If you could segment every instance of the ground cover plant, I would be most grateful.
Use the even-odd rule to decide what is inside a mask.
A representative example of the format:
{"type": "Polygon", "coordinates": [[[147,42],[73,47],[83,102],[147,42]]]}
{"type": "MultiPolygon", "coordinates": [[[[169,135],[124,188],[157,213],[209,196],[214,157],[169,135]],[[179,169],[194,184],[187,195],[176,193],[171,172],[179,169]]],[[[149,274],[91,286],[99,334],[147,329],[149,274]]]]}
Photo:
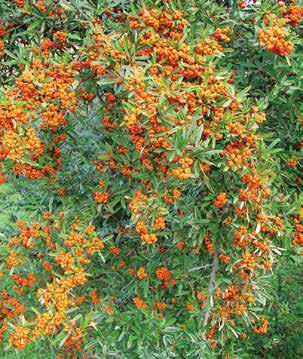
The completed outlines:
{"type": "Polygon", "coordinates": [[[302,28],[303,6],[300,1],[148,1],[83,1],[0,1],[0,179],[1,183],[0,292],[0,349],[4,357],[41,357],[41,350],[52,358],[78,358],[123,357],[127,358],[212,357],[232,358],[300,356],[299,336],[289,328],[294,323],[302,333],[300,293],[302,286],[299,275],[302,266],[300,247],[303,241],[302,151],[302,28]],[[289,337],[281,334],[283,330],[289,332],[289,337]]]}

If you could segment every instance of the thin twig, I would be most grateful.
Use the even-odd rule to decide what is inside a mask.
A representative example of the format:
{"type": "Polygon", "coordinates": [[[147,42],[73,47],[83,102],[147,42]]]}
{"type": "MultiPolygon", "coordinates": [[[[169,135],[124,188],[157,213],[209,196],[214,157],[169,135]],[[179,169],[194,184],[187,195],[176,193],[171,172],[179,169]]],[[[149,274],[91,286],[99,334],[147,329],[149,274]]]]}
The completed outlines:
{"type": "Polygon", "coordinates": [[[192,268],[188,270],[188,272],[192,272],[200,269],[206,268],[212,265],[210,264],[206,265],[205,265],[197,267],[192,268]]]}
{"type": "Polygon", "coordinates": [[[216,278],[216,274],[218,269],[219,263],[219,253],[216,251],[215,251],[212,264],[212,270],[208,287],[208,297],[207,301],[208,301],[206,308],[204,319],[204,328],[207,324],[210,316],[211,302],[211,298],[213,294],[215,287],[216,278]]]}

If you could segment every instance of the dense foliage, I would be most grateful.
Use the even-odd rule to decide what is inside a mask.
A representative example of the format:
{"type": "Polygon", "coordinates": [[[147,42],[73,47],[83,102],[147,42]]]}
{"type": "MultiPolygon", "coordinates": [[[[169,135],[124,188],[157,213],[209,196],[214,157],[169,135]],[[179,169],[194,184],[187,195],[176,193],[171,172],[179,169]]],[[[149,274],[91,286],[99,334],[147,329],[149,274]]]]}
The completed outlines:
{"type": "Polygon", "coordinates": [[[277,335],[295,321],[299,329],[300,302],[291,298],[291,292],[299,293],[300,247],[303,243],[302,148],[302,28],[303,6],[300,1],[148,1],[52,1],[0,1],[0,70],[1,82],[0,105],[0,169],[2,197],[13,191],[8,198],[14,208],[15,227],[8,226],[7,201],[1,200],[3,226],[0,241],[0,350],[8,354],[15,349],[39,355],[41,342],[51,352],[50,356],[84,358],[120,356],[125,357],[272,357],[300,355],[299,339],[294,332],[289,339],[277,335]]]}

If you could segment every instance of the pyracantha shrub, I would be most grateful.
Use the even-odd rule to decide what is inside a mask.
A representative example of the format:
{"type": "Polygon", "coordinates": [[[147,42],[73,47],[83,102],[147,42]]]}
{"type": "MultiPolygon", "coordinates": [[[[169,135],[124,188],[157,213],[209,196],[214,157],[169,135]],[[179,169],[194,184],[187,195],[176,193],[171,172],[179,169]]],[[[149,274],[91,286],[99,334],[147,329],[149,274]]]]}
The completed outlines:
{"type": "Polygon", "coordinates": [[[22,38],[7,22],[12,15],[26,28],[28,19],[42,13],[46,22],[42,39],[30,34],[21,51],[29,56],[27,64],[10,64],[16,77],[3,88],[0,107],[0,136],[1,182],[37,180],[40,191],[51,197],[48,207],[57,206],[34,224],[18,222],[19,232],[3,245],[1,271],[0,331],[2,340],[8,348],[22,349],[40,340],[48,339],[58,352],[73,357],[92,357],[108,347],[120,354],[132,349],[134,353],[165,351],[181,356],[208,353],[229,355],[228,351],[235,343],[239,347],[250,335],[267,333],[269,319],[261,313],[268,300],[266,289],[272,269],[280,253],[281,238],[286,238],[294,245],[302,245],[302,205],[297,188],[286,198],[280,172],[298,166],[298,160],[290,156],[282,166],[274,147],[278,141],[268,141],[267,115],[278,111],[278,106],[268,106],[264,98],[267,87],[252,87],[253,95],[237,79],[237,67],[246,66],[248,59],[239,64],[237,42],[247,29],[247,48],[282,61],[295,54],[298,38],[292,27],[299,27],[303,9],[297,4],[275,4],[272,10],[256,1],[226,2],[220,7],[214,2],[206,2],[204,13],[200,1],[145,1],[126,3],[87,5],[87,12],[75,11],[76,2],[16,1],[6,8],[4,24],[0,31],[5,70],[9,64],[5,61],[22,38]],[[76,192],[73,180],[81,189],[80,194],[76,192]],[[187,344],[178,348],[181,339],[187,344]],[[238,12],[241,20],[234,24],[238,12]],[[247,26],[243,19],[252,19],[247,26]],[[122,350],[115,349],[121,341],[122,350]],[[81,160],[74,158],[76,150],[81,160]]]}

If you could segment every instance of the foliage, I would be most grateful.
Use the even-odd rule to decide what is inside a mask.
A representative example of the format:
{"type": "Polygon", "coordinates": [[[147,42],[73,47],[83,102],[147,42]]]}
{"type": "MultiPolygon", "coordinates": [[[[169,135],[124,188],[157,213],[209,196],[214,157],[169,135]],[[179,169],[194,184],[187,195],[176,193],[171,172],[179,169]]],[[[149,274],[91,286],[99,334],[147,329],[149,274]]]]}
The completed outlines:
{"type": "Polygon", "coordinates": [[[299,305],[284,288],[285,279],[293,292],[298,288],[286,279],[289,274],[296,281],[296,266],[288,271],[285,264],[296,258],[303,238],[302,155],[302,22],[303,11],[301,2],[251,1],[78,1],[1,1],[0,41],[1,57],[0,148],[2,195],[6,197],[13,186],[19,194],[9,198],[18,229],[6,227],[12,218],[5,214],[6,200],[2,200],[3,233],[0,245],[1,265],[0,335],[5,353],[15,349],[32,351],[40,341],[60,357],[128,356],[133,357],[218,357],[281,357],[300,353],[297,336],[292,332],[287,350],[284,338],[276,333],[298,320],[299,305]]]}

